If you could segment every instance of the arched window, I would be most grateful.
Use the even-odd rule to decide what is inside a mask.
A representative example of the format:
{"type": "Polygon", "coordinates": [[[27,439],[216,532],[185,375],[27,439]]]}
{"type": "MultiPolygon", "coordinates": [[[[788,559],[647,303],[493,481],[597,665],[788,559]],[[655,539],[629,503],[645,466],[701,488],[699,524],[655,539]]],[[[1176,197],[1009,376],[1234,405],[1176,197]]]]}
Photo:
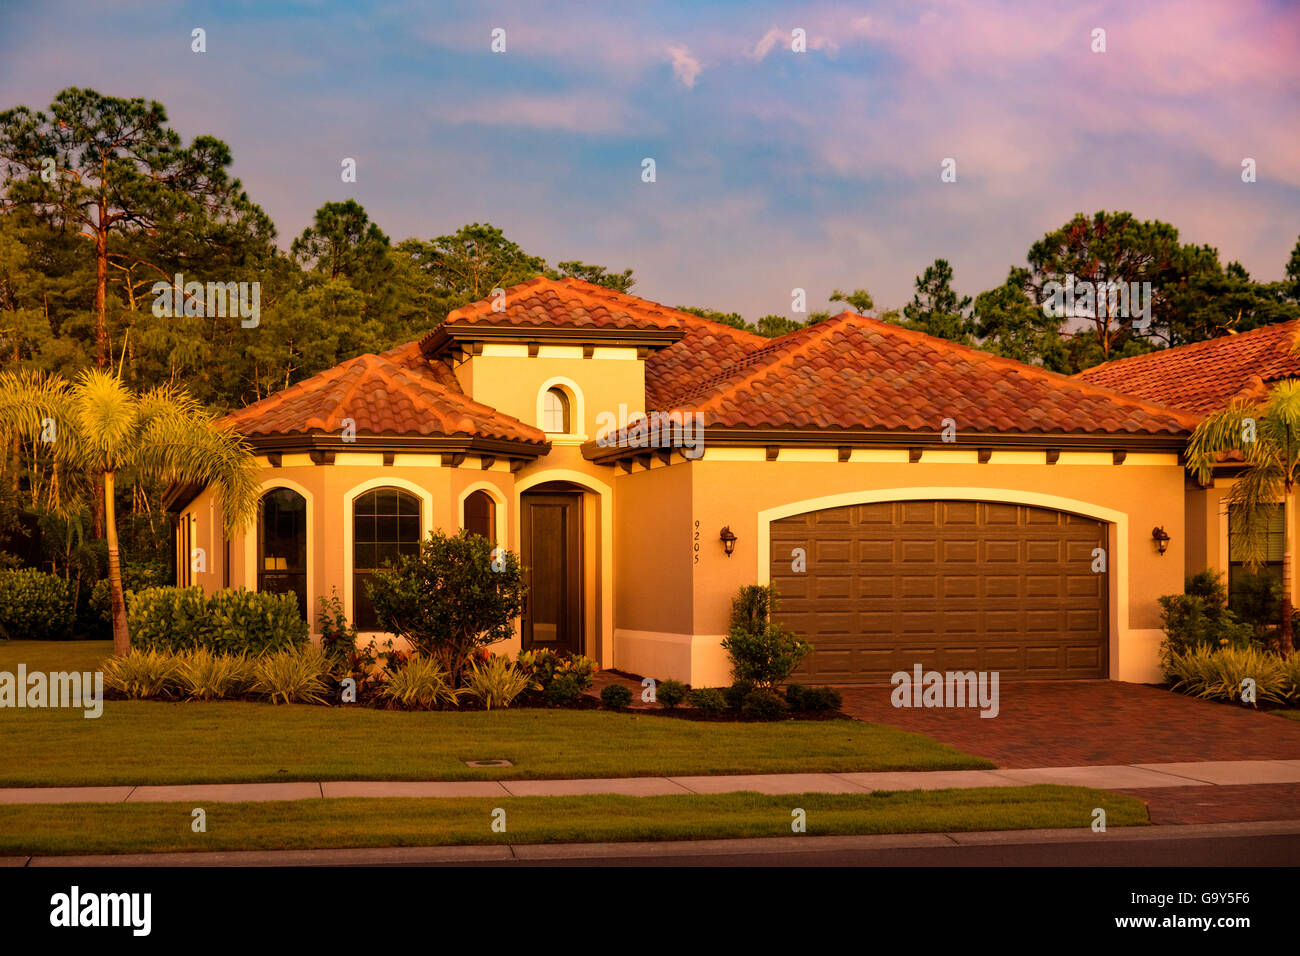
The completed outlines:
{"type": "Polygon", "coordinates": [[[421,535],[421,503],[416,496],[394,488],[380,488],[358,495],[353,504],[353,626],[360,631],[377,630],[378,625],[366,586],[376,570],[396,564],[400,556],[418,553],[421,535]]]}
{"type": "Polygon", "coordinates": [[[469,532],[480,535],[496,543],[496,503],[485,490],[477,490],[466,497],[464,504],[464,515],[462,527],[469,532]]]}
{"type": "Polygon", "coordinates": [[[258,592],[283,593],[294,593],[297,597],[300,613],[307,618],[307,510],[305,498],[292,489],[280,487],[269,491],[263,496],[259,518],[257,578],[258,592]]]}
{"type": "Polygon", "coordinates": [[[549,433],[569,433],[571,429],[569,398],[561,388],[553,387],[548,389],[544,397],[542,431],[549,433]]]}

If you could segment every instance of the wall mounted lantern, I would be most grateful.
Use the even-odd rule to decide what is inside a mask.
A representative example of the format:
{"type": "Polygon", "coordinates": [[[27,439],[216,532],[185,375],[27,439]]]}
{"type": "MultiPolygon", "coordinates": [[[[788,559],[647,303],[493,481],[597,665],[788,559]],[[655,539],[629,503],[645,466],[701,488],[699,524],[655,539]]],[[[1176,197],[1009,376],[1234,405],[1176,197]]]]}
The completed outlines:
{"type": "Polygon", "coordinates": [[[730,557],[734,550],[737,539],[737,537],[728,526],[724,526],[721,530],[719,537],[722,542],[726,556],[730,557]]]}
{"type": "Polygon", "coordinates": [[[1152,538],[1159,554],[1163,555],[1166,553],[1171,536],[1165,530],[1162,526],[1157,526],[1152,531],[1152,538]]]}

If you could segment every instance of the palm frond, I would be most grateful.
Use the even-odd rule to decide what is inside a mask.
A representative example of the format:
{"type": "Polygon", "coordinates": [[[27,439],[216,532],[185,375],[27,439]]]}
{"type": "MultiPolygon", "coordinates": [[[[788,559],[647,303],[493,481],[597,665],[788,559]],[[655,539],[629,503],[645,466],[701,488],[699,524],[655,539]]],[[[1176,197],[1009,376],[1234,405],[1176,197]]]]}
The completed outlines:
{"type": "Polygon", "coordinates": [[[167,482],[195,483],[214,487],[227,534],[241,532],[255,516],[260,494],[257,463],[250,447],[232,428],[217,425],[203,408],[184,395],[170,405],[158,394],[150,398],[148,419],[139,436],[133,455],[133,462],[139,470],[167,482]]]}
{"type": "Polygon", "coordinates": [[[123,459],[128,458],[137,421],[138,400],[116,376],[100,370],[86,370],[81,373],[73,390],[75,401],[75,418],[85,446],[85,462],[88,467],[103,470],[115,470],[123,459]]]}
{"type": "Polygon", "coordinates": [[[1235,451],[1246,457],[1260,452],[1261,438],[1267,438],[1259,422],[1266,420],[1266,407],[1257,406],[1245,400],[1235,399],[1224,408],[1205,417],[1194,431],[1188,442],[1186,453],[1188,468],[1201,483],[1208,483],[1213,474],[1213,469],[1222,454],[1235,451]],[[1245,441],[1253,429],[1255,441],[1245,441]]]}

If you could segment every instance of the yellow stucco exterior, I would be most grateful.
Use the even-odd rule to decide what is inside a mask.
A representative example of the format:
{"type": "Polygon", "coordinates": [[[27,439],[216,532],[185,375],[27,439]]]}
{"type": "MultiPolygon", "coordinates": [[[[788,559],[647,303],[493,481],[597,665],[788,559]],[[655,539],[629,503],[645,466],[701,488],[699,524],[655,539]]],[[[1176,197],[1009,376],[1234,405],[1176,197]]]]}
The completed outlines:
{"type": "MultiPolygon", "coordinates": [[[[455,374],[465,394],[526,423],[540,425],[543,392],[558,386],[569,396],[572,418],[568,434],[551,434],[549,451],[527,464],[470,454],[458,459],[416,451],[394,454],[338,451],[329,464],[298,453],[262,457],[262,488],[290,487],[307,502],[307,588],[310,602],[336,591],[352,615],[352,504],[359,494],[378,487],[400,487],[420,500],[422,531],[462,528],[465,498],[482,489],[495,501],[497,540],[519,552],[521,495],[550,481],[582,490],[582,649],[606,667],[712,687],[730,681],[727,658],[721,648],[732,598],[742,585],[766,582],[770,562],[769,523],[782,517],[846,504],[931,498],[1015,502],[1079,514],[1105,522],[1109,538],[1109,677],[1123,681],[1158,681],[1159,618],[1156,597],[1180,590],[1185,572],[1199,561],[1220,561],[1213,512],[1222,489],[1185,494],[1185,478],[1175,453],[1062,451],[1051,465],[1042,448],[995,449],[985,462],[975,448],[933,448],[913,462],[905,444],[854,448],[844,461],[835,447],[780,446],[761,448],[711,444],[697,461],[675,454],[644,454],[630,464],[599,464],[584,457],[581,445],[597,437],[597,416],[641,413],[645,404],[645,363],[634,348],[584,349],[580,347],[489,344],[456,365],[455,374]],[[1150,538],[1154,526],[1163,526],[1177,543],[1162,557],[1150,538]],[[733,556],[725,556],[717,535],[725,524],[739,536],[733,556]]],[[[194,571],[181,554],[182,583],[256,588],[256,526],[224,545],[212,492],[205,489],[185,507],[183,545],[206,549],[206,570],[194,571]]],[[[519,633],[503,650],[518,650],[519,633]]]]}

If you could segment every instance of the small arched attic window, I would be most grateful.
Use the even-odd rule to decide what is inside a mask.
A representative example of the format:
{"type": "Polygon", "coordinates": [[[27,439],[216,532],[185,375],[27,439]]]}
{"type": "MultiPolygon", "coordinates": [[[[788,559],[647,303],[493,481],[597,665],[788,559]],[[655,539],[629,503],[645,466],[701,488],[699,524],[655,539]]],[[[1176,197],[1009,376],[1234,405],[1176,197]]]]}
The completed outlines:
{"type": "Polygon", "coordinates": [[[542,428],[544,432],[567,434],[571,432],[571,407],[569,398],[563,389],[556,387],[550,387],[545,394],[543,400],[542,428]]]}

